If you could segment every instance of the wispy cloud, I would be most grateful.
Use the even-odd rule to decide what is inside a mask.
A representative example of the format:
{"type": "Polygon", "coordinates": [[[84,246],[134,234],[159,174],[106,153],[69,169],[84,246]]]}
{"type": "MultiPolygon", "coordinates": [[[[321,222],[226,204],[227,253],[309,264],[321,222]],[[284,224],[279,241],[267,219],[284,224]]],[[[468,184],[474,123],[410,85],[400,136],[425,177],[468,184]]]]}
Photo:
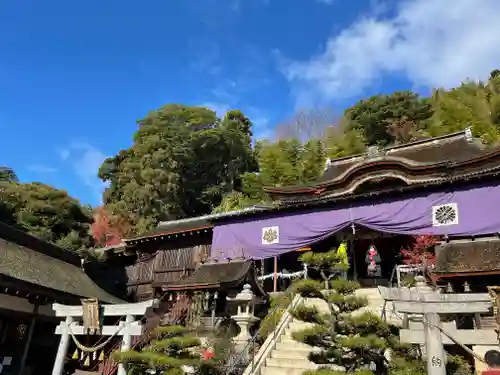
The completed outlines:
{"type": "Polygon", "coordinates": [[[30,171],[36,173],[42,174],[53,173],[57,172],[57,169],[46,165],[40,164],[33,164],[35,165],[30,165],[26,168],[30,171]]]}
{"type": "Polygon", "coordinates": [[[191,57],[189,67],[190,70],[201,74],[214,76],[220,74],[222,70],[221,63],[220,48],[217,42],[208,38],[193,38],[189,40],[187,48],[191,57]]]}
{"type": "Polygon", "coordinates": [[[217,116],[220,118],[224,116],[227,111],[231,109],[231,108],[228,104],[212,102],[206,102],[201,104],[202,107],[205,107],[210,109],[216,112],[217,116]]]}
{"type": "Polygon", "coordinates": [[[60,150],[59,154],[62,160],[70,163],[76,175],[81,179],[84,184],[92,190],[98,200],[101,201],[102,197],[102,193],[106,186],[106,184],[99,179],[97,175],[99,169],[103,162],[107,157],[102,151],[88,143],[84,142],[72,142],[68,148],[60,150]]]}
{"type": "Polygon", "coordinates": [[[334,2],[337,0],[316,0],[317,2],[322,3],[327,5],[331,5],[335,3],[334,2]]]}
{"type": "Polygon", "coordinates": [[[500,24],[497,19],[500,12],[500,2],[496,0],[466,0],[462,1],[442,0],[406,0],[399,3],[392,15],[382,14],[379,7],[329,39],[322,54],[313,57],[307,61],[298,61],[282,60],[282,72],[292,85],[293,92],[299,102],[317,102],[339,98],[353,97],[362,93],[366,88],[375,83],[385,74],[404,74],[415,87],[454,87],[466,78],[479,79],[486,78],[490,71],[500,66],[500,48],[495,47],[500,33],[500,24]]]}

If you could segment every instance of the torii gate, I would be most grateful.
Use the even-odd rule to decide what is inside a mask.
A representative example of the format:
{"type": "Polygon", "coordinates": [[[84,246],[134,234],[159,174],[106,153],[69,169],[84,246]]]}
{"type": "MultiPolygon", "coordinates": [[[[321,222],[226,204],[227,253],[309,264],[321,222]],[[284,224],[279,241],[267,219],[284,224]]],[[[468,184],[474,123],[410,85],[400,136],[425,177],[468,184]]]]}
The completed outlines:
{"type": "MultiPolygon", "coordinates": [[[[90,328],[104,336],[122,336],[122,340],[121,351],[131,350],[132,336],[140,336],[142,333],[142,326],[140,322],[135,320],[136,316],[143,316],[148,308],[156,306],[158,301],[156,300],[143,301],[145,302],[108,305],[99,306],[95,300],[96,309],[92,311],[85,310],[83,305],[71,306],[54,303],[52,307],[57,317],[64,317],[65,321],[61,322],[56,328],[55,333],[61,335],[61,339],[59,345],[52,373],[52,375],[63,375],[65,360],[69,346],[71,336],[80,336],[86,334],[89,327],[80,324],[77,320],[82,320],[90,313],[92,317],[97,319],[99,327],[90,327],[90,328]],[[125,321],[120,321],[118,325],[111,326],[107,325],[100,326],[103,318],[110,316],[117,317],[125,317],[125,321]]],[[[124,364],[119,364],[118,375],[126,375],[126,370],[124,364]]]]}
{"type": "Polygon", "coordinates": [[[455,344],[455,341],[465,345],[498,345],[498,337],[495,331],[478,329],[470,330],[458,330],[454,323],[441,323],[440,314],[471,314],[489,312],[492,306],[491,296],[487,293],[447,294],[441,294],[427,286],[424,278],[417,278],[417,288],[408,289],[378,287],[383,298],[392,302],[396,311],[405,314],[419,315],[423,317],[422,324],[411,327],[406,327],[400,331],[400,338],[402,342],[425,345],[427,357],[427,375],[446,375],[444,344],[455,344]]]}

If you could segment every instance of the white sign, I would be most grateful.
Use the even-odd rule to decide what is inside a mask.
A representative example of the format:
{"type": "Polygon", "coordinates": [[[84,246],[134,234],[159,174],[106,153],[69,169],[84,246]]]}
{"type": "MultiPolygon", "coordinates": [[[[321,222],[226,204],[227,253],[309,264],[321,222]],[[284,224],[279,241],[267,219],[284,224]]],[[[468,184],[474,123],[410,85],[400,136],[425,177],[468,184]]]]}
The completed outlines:
{"type": "Polygon", "coordinates": [[[279,226],[274,226],[270,227],[266,227],[262,228],[262,244],[265,245],[275,244],[279,244],[279,226]]]}
{"type": "Polygon", "coordinates": [[[434,227],[446,226],[453,225],[457,225],[459,222],[458,204],[454,203],[445,204],[432,207],[432,222],[434,227]]]}

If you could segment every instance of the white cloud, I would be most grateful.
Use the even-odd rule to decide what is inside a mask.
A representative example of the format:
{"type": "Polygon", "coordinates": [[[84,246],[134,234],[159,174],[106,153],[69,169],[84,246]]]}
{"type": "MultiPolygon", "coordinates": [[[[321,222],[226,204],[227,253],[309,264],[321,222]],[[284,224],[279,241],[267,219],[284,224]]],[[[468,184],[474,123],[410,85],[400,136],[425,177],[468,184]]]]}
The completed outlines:
{"type": "Polygon", "coordinates": [[[60,150],[61,160],[70,162],[76,174],[78,175],[85,185],[91,189],[100,202],[102,198],[102,193],[106,186],[106,184],[99,179],[97,175],[99,169],[103,162],[107,157],[104,153],[95,147],[85,142],[73,142],[68,149],[60,150]]]}
{"type": "Polygon", "coordinates": [[[336,0],[316,0],[317,2],[322,3],[328,5],[332,5],[335,1],[336,0]]]}
{"type": "Polygon", "coordinates": [[[491,70],[500,67],[500,23],[497,18],[500,13],[500,0],[407,0],[401,1],[390,18],[376,10],[352,24],[328,40],[323,53],[306,61],[286,61],[282,67],[283,73],[291,83],[299,104],[351,97],[361,94],[367,87],[379,80],[383,74],[404,74],[415,87],[442,87],[447,88],[455,86],[466,78],[475,79],[485,79],[491,70]]]}

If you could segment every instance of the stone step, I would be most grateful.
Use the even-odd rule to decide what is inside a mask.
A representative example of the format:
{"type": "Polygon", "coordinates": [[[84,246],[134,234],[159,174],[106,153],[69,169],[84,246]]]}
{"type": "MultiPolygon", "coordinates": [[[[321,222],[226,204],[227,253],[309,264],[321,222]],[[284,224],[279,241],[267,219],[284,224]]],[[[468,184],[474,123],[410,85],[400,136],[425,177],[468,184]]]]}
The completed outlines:
{"type": "Polygon", "coordinates": [[[304,371],[308,371],[303,369],[285,368],[268,366],[264,366],[261,370],[261,375],[302,375],[304,371]]]}
{"type": "Polygon", "coordinates": [[[281,351],[294,351],[309,352],[315,349],[314,348],[314,347],[308,345],[300,342],[295,341],[290,339],[290,340],[283,341],[279,342],[276,343],[276,349],[274,350],[281,351]]]}
{"type": "Polygon", "coordinates": [[[265,367],[291,368],[294,369],[301,369],[304,371],[317,369],[318,365],[312,362],[307,359],[302,359],[294,358],[296,359],[286,358],[267,358],[265,367]]]}
{"type": "Polygon", "coordinates": [[[299,359],[308,360],[309,357],[308,357],[312,350],[306,349],[301,350],[303,349],[297,350],[299,349],[287,350],[281,350],[277,349],[279,350],[273,350],[271,353],[271,358],[282,359],[299,359]]]}
{"type": "Polygon", "coordinates": [[[280,343],[293,344],[299,344],[308,345],[301,342],[294,340],[290,334],[290,336],[286,335],[284,335],[280,337],[279,340],[280,343]]]}

